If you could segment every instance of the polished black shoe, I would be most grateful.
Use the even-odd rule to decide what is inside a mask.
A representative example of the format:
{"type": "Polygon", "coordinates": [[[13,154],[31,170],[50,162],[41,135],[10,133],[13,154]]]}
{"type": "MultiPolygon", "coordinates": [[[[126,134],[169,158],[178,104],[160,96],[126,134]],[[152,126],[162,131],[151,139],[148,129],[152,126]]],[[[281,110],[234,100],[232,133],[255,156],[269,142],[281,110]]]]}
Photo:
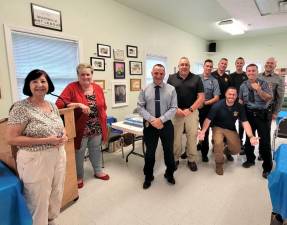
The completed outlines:
{"type": "Polygon", "coordinates": [[[260,154],[257,159],[259,160],[257,161],[262,161],[263,159],[260,154]]]}
{"type": "Polygon", "coordinates": [[[190,169],[190,170],[194,172],[198,170],[196,162],[191,162],[189,160],[187,164],[190,169]]]}
{"type": "Polygon", "coordinates": [[[255,162],[252,162],[246,161],[241,165],[245,168],[250,168],[250,167],[255,165],[255,162]]]}
{"type": "Polygon", "coordinates": [[[209,158],[206,156],[202,156],[202,162],[209,162],[209,158]]]}
{"type": "Polygon", "coordinates": [[[175,180],[173,176],[170,176],[166,174],[164,174],[164,176],[168,182],[169,183],[173,185],[175,184],[175,180]]]}
{"type": "Polygon", "coordinates": [[[235,160],[234,159],[232,155],[230,154],[226,154],[226,156],[227,160],[231,162],[235,160]]]}
{"type": "Polygon", "coordinates": [[[151,186],[151,182],[154,180],[154,176],[153,176],[149,179],[146,178],[143,184],[143,189],[147,189],[151,186]]]}
{"type": "Polygon", "coordinates": [[[175,172],[178,168],[179,164],[179,160],[175,161],[175,172]]]}
{"type": "Polygon", "coordinates": [[[267,179],[267,178],[270,173],[271,172],[263,171],[262,176],[263,178],[267,179]]]}
{"type": "Polygon", "coordinates": [[[181,155],[181,159],[186,159],[187,157],[186,151],[181,155]]]}

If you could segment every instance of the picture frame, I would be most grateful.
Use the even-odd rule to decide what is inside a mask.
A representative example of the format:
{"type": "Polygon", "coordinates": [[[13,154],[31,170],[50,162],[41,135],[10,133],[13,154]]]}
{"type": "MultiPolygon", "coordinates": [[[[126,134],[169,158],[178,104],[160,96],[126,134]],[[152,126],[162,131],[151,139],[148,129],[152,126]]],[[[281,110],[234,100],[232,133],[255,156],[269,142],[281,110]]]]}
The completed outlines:
{"type": "Polygon", "coordinates": [[[98,85],[104,90],[105,90],[105,80],[94,80],[94,82],[98,85]]]}
{"type": "Polygon", "coordinates": [[[97,54],[100,58],[101,57],[111,58],[111,46],[109,45],[101,44],[97,44],[97,54]]]}
{"type": "Polygon", "coordinates": [[[114,58],[115,60],[124,61],[124,50],[116,49],[113,50],[114,58]]]}
{"type": "Polygon", "coordinates": [[[138,56],[138,48],[137,46],[127,45],[126,48],[127,53],[127,57],[132,58],[137,58],[138,56]]]}
{"type": "Polygon", "coordinates": [[[141,79],[130,79],[130,91],[140,91],[141,89],[141,79]]]}
{"type": "Polygon", "coordinates": [[[114,61],[114,79],[125,79],[125,62],[120,62],[114,61]]]}
{"type": "Polygon", "coordinates": [[[127,106],[128,104],[128,100],[127,85],[126,81],[113,81],[112,84],[112,107],[114,108],[118,107],[127,106]]]}
{"type": "Polygon", "coordinates": [[[142,75],[142,62],[138,61],[129,61],[129,69],[130,75],[142,75]]]}
{"type": "Polygon", "coordinates": [[[49,29],[57,31],[62,31],[62,20],[61,11],[53,9],[39,5],[32,3],[31,4],[31,9],[32,21],[32,25],[38,27],[49,29]]]}
{"type": "Polygon", "coordinates": [[[93,65],[94,71],[105,71],[105,60],[104,58],[90,57],[90,63],[92,67],[93,65]]]}

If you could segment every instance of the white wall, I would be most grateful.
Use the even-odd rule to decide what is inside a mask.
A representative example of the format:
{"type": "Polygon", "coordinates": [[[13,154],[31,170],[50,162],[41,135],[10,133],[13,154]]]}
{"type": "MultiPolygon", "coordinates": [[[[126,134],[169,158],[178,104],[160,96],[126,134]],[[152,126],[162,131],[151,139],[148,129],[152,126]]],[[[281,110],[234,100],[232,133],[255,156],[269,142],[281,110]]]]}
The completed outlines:
{"type": "MultiPolygon", "coordinates": [[[[168,59],[168,64],[167,73],[173,72],[173,67],[177,65],[178,59],[182,56],[190,57],[195,62],[201,62],[205,58],[206,42],[202,39],[184,32],[119,4],[111,0],[87,0],[83,1],[53,0],[46,1],[42,0],[34,0],[33,3],[56,9],[62,11],[63,31],[64,34],[77,37],[82,41],[83,62],[89,62],[89,57],[95,56],[97,43],[111,45],[112,48],[125,50],[127,44],[138,46],[139,54],[138,59],[130,59],[144,62],[144,58],[147,53],[157,55],[166,56],[168,59]]],[[[7,24],[23,27],[31,27],[31,20],[30,1],[26,0],[0,0],[0,25],[7,24]]],[[[8,116],[8,110],[12,102],[10,80],[3,27],[0,27],[0,85],[2,96],[0,100],[0,118],[8,116]]],[[[129,96],[129,106],[120,108],[111,108],[111,82],[113,78],[113,59],[106,58],[106,72],[96,72],[93,79],[105,79],[107,88],[106,99],[108,106],[108,115],[113,115],[120,119],[131,112],[136,106],[136,100],[139,92],[131,92],[129,96]]],[[[128,64],[129,59],[126,58],[126,79],[129,88],[130,79],[128,64]]],[[[143,78],[143,76],[132,76],[132,78],[143,78]]],[[[40,27],[35,29],[43,30],[40,27]]]]}
{"type": "Polygon", "coordinates": [[[220,58],[225,57],[229,59],[229,64],[228,68],[231,72],[235,70],[234,62],[236,58],[240,56],[244,58],[246,62],[250,63],[255,62],[255,63],[260,62],[264,67],[265,60],[273,55],[277,59],[277,63],[278,67],[283,67],[287,68],[287,46],[286,42],[287,38],[287,32],[279,34],[273,35],[269,35],[247,38],[239,38],[230,40],[218,41],[217,44],[217,52],[209,56],[214,59],[216,68],[217,67],[217,63],[220,58]]]}

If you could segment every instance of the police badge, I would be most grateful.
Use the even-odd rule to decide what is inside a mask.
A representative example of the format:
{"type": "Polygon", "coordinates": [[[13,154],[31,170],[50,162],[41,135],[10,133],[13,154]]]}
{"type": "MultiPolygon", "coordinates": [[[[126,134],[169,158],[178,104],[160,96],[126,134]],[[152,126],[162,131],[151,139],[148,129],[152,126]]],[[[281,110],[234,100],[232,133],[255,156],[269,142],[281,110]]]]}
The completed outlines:
{"type": "Polygon", "coordinates": [[[237,117],[239,113],[240,112],[234,111],[233,113],[234,117],[237,117]]]}

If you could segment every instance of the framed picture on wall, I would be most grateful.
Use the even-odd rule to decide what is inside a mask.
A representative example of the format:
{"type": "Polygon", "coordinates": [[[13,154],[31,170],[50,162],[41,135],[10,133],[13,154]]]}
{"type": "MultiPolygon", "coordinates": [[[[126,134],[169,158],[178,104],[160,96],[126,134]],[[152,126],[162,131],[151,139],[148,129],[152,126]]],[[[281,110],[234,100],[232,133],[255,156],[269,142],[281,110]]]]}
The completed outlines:
{"type": "Polygon", "coordinates": [[[116,107],[127,106],[128,104],[128,98],[127,87],[127,83],[124,81],[113,81],[112,84],[112,107],[116,107]]]}
{"type": "Polygon", "coordinates": [[[124,50],[116,49],[113,50],[114,55],[114,59],[116,60],[123,61],[124,59],[124,50]]]}
{"type": "Polygon", "coordinates": [[[98,56],[102,57],[111,58],[111,46],[102,44],[97,44],[97,52],[98,56]]]}
{"type": "Polygon", "coordinates": [[[130,79],[130,91],[140,91],[141,89],[141,79],[130,79]]]}
{"type": "Polygon", "coordinates": [[[104,58],[90,57],[90,63],[93,67],[95,71],[105,71],[105,60],[104,58]]]}
{"type": "Polygon", "coordinates": [[[105,89],[105,80],[94,80],[94,82],[100,86],[104,91],[105,89]]]}
{"type": "Polygon", "coordinates": [[[137,58],[138,56],[138,47],[136,46],[128,45],[126,46],[127,50],[126,48],[127,52],[127,57],[133,58],[137,58]]]}
{"type": "Polygon", "coordinates": [[[125,79],[125,63],[123,62],[114,62],[114,79],[125,79]]]}
{"type": "Polygon", "coordinates": [[[32,3],[31,4],[32,24],[34,26],[49,29],[58,31],[62,31],[62,23],[61,12],[58,10],[52,9],[42,6],[32,3]]]}
{"type": "Polygon", "coordinates": [[[136,61],[130,61],[129,63],[130,75],[142,75],[142,62],[136,61]]]}

